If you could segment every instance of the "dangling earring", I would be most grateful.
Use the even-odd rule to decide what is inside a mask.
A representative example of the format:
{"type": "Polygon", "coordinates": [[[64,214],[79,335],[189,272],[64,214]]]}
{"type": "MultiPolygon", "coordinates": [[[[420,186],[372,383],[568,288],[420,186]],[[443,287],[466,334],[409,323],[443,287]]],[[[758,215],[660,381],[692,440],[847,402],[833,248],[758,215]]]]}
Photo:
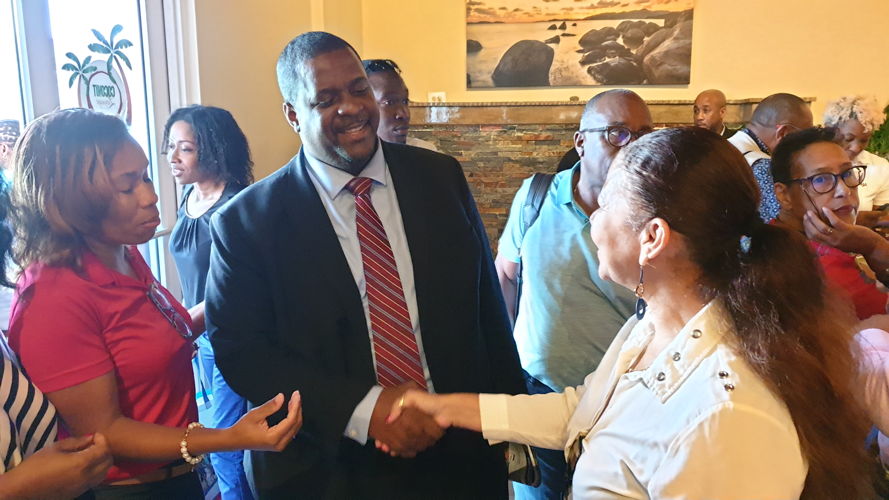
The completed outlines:
{"type": "Polygon", "coordinates": [[[640,265],[640,275],[639,282],[634,291],[637,298],[635,309],[635,315],[638,320],[641,320],[644,316],[647,308],[647,304],[643,298],[644,290],[644,279],[643,281],[644,274],[644,270],[640,265]]]}

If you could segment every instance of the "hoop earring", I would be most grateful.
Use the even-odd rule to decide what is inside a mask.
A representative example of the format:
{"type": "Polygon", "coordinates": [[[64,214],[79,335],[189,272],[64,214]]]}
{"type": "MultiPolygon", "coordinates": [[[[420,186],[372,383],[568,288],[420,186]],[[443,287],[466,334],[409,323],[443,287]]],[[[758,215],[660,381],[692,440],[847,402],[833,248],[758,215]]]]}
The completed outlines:
{"type": "Polygon", "coordinates": [[[644,289],[644,268],[640,267],[640,275],[639,282],[634,291],[637,298],[635,309],[635,315],[637,320],[641,320],[644,316],[647,308],[647,302],[643,299],[644,289]]]}

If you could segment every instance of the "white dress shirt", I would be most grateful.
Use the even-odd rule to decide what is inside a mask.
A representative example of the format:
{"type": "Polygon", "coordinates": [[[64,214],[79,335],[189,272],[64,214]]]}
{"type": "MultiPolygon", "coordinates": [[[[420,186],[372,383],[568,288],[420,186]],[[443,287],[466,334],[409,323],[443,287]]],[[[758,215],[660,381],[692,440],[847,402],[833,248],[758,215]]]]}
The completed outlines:
{"type": "Polygon", "coordinates": [[[879,156],[866,151],[861,151],[852,162],[855,165],[866,165],[867,167],[864,182],[858,187],[859,203],[859,210],[864,211],[872,210],[874,206],[880,206],[889,202],[889,161],[879,156]]]}
{"type": "MultiPolygon", "coordinates": [[[[412,262],[396,193],[379,141],[376,152],[359,176],[372,179],[371,201],[380,218],[392,250],[401,282],[412,327],[417,343],[428,390],[432,393],[433,387],[425,357],[420,329],[412,262]]],[[[357,232],[355,198],[345,187],[355,176],[321,161],[305,152],[311,180],[329,217],[349,266],[362,300],[369,336],[369,343],[376,368],[376,357],[373,349],[370,314],[368,304],[363,264],[357,232]]],[[[366,442],[370,418],[382,388],[374,385],[356,408],[343,434],[362,444],[366,442]]]]}
{"type": "Polygon", "coordinates": [[[862,402],[872,421],[879,431],[878,440],[881,459],[884,465],[889,466],[889,410],[889,332],[871,327],[856,334],[856,341],[860,349],[860,372],[861,380],[858,386],[861,391],[862,402]]]}
{"type": "Polygon", "coordinates": [[[799,498],[808,471],[789,411],[733,348],[734,327],[719,302],[713,301],[692,318],[647,369],[626,373],[653,338],[653,328],[648,321],[631,318],[618,334],[596,371],[587,377],[583,386],[552,394],[528,396],[482,395],[480,400],[483,434],[489,440],[514,441],[554,449],[565,449],[568,459],[579,456],[573,478],[574,499],[737,499],[782,500],[799,498]]]}

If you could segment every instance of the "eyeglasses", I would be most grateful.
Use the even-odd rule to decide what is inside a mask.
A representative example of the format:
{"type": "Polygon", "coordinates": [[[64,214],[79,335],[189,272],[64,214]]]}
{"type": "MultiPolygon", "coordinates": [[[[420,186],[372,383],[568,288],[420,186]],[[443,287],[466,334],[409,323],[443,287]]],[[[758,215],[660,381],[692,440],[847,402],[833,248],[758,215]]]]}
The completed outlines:
{"type": "Polygon", "coordinates": [[[634,132],[624,126],[608,126],[604,127],[583,129],[579,130],[580,133],[597,132],[604,132],[605,140],[611,145],[616,148],[621,148],[638,138],[651,132],[651,129],[644,129],[634,132]]]}
{"type": "Polygon", "coordinates": [[[801,183],[808,182],[816,193],[823,194],[827,194],[834,190],[840,178],[846,186],[851,188],[859,186],[864,180],[867,166],[862,165],[860,166],[854,166],[838,174],[830,173],[822,173],[803,178],[791,179],[791,182],[796,182],[801,183]]]}
{"type": "Polygon", "coordinates": [[[792,123],[788,122],[782,122],[775,125],[776,128],[782,126],[786,126],[790,127],[796,131],[800,131],[804,129],[792,123]]]}
{"type": "Polygon", "coordinates": [[[153,282],[148,289],[147,296],[155,306],[174,328],[184,339],[189,340],[193,338],[193,332],[188,322],[176,309],[167,297],[165,293],[159,288],[157,282],[153,282]]]}
{"type": "Polygon", "coordinates": [[[367,74],[384,71],[390,71],[399,74],[401,73],[399,66],[393,61],[389,59],[373,59],[361,61],[367,74]]]}

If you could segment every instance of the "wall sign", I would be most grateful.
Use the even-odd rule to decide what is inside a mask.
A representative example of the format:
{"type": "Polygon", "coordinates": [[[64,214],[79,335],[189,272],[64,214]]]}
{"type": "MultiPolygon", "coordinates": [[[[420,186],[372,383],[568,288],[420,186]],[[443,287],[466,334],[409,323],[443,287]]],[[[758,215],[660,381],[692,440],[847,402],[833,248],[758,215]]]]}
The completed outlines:
{"type": "Polygon", "coordinates": [[[123,51],[133,45],[128,39],[116,39],[124,29],[119,23],[111,29],[110,36],[106,38],[102,33],[95,29],[91,30],[97,41],[87,45],[88,50],[93,53],[80,60],[72,51],[65,54],[70,61],[62,65],[61,69],[72,72],[68,85],[70,89],[77,84],[78,105],[98,112],[118,116],[128,124],[132,125],[132,108],[129,88],[122,64],[132,71],[132,64],[123,51]]]}

